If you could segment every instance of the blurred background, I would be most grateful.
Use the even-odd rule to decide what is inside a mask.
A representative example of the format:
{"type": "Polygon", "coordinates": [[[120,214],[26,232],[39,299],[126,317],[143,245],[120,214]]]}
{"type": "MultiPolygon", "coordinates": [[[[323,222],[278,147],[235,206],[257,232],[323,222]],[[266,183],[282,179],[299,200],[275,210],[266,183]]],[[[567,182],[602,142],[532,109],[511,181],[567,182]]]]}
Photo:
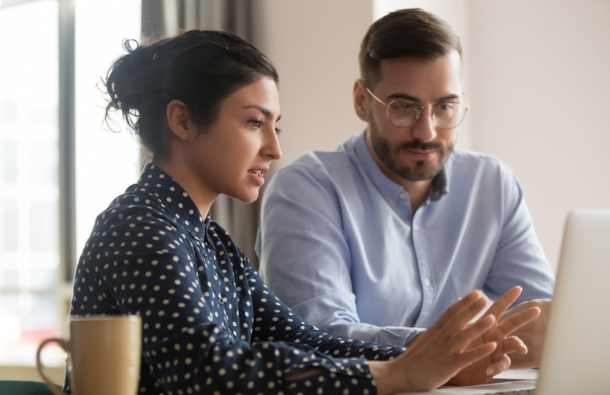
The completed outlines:
{"type": "MultiPolygon", "coordinates": [[[[280,139],[284,155],[275,170],[311,150],[332,150],[352,135],[362,132],[365,126],[354,114],[351,97],[353,83],[359,76],[357,58],[360,42],[371,22],[399,8],[421,7],[440,16],[452,25],[464,44],[464,81],[471,108],[461,129],[457,146],[497,156],[510,165],[522,185],[541,242],[551,265],[556,269],[565,217],[575,207],[610,208],[610,121],[606,104],[610,83],[610,2],[603,0],[514,0],[510,2],[479,0],[300,0],[0,0],[0,379],[39,379],[34,370],[36,346],[46,337],[65,336],[74,267],[98,213],[138,178],[142,159],[147,158],[118,119],[114,129],[123,129],[117,134],[102,126],[105,102],[98,85],[113,60],[123,54],[122,41],[127,38],[140,40],[142,34],[173,35],[180,29],[226,29],[235,32],[261,49],[275,64],[279,71],[282,115],[280,139]]],[[[226,197],[216,202],[211,215],[232,232],[238,245],[252,257],[258,205],[242,205],[226,197]]],[[[62,381],[65,354],[55,347],[46,347],[43,357],[58,382],[62,381]]]]}

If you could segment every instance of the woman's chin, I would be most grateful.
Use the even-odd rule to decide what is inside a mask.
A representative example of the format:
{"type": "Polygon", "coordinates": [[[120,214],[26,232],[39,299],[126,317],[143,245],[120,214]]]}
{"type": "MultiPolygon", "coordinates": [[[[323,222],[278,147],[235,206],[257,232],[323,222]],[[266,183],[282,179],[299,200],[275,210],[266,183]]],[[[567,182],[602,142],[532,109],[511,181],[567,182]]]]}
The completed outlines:
{"type": "Polygon", "coordinates": [[[259,193],[259,188],[256,188],[256,190],[239,191],[238,193],[232,194],[226,194],[230,197],[238,200],[246,204],[249,204],[254,202],[258,199],[259,193]]]}
{"type": "Polygon", "coordinates": [[[240,199],[243,203],[248,204],[253,203],[257,200],[258,196],[258,193],[257,195],[248,199],[242,200],[240,199]]]}

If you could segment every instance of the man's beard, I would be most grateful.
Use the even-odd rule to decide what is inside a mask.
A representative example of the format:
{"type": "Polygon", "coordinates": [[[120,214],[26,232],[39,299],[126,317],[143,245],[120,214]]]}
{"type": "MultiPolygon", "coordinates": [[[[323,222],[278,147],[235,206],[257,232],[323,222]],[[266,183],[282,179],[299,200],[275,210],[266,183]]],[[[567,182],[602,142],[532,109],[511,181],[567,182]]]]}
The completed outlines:
{"type": "Polygon", "coordinates": [[[383,164],[392,172],[402,178],[409,181],[421,181],[433,179],[443,168],[448,158],[454,150],[455,142],[450,142],[446,147],[439,143],[435,142],[425,143],[417,139],[403,143],[396,147],[390,145],[389,141],[380,136],[373,123],[369,123],[369,130],[374,151],[383,164]],[[436,165],[429,165],[423,160],[416,162],[415,166],[401,166],[397,163],[396,158],[401,150],[408,150],[406,149],[436,150],[440,153],[436,165]]]}

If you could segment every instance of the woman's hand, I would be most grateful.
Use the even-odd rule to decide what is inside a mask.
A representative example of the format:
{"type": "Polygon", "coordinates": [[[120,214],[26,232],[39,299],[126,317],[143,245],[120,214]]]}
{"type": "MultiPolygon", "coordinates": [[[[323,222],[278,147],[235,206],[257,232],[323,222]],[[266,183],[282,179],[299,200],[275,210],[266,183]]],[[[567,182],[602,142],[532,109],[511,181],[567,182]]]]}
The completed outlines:
{"type": "Polygon", "coordinates": [[[479,345],[494,341],[498,345],[493,353],[464,368],[450,380],[449,385],[474,385],[487,383],[495,375],[511,367],[511,361],[507,354],[515,352],[519,354],[527,354],[528,350],[522,340],[517,337],[508,335],[537,318],[542,310],[536,307],[528,308],[505,319],[499,323],[498,322],[505,312],[517,299],[522,291],[521,287],[514,287],[495,302],[480,319],[484,319],[488,316],[493,316],[495,321],[494,325],[468,346],[465,350],[474,349],[479,345]]]}
{"type": "Polygon", "coordinates": [[[510,333],[538,316],[539,310],[529,309],[498,325],[496,320],[517,298],[522,291],[518,286],[509,291],[491,306],[487,313],[470,326],[470,321],[486,308],[486,297],[478,291],[471,292],[448,309],[433,326],[421,333],[410,349],[395,360],[388,362],[369,362],[370,368],[378,387],[379,394],[390,394],[398,392],[426,391],[437,388],[453,378],[452,383],[464,385],[486,382],[493,375],[509,367],[510,359],[505,355],[510,352],[528,352],[522,342],[517,337],[505,337],[510,333]]]}
{"type": "Polygon", "coordinates": [[[448,309],[433,326],[420,334],[417,340],[409,350],[391,362],[383,362],[371,361],[369,365],[377,385],[379,394],[392,394],[398,392],[410,392],[430,390],[441,386],[463,369],[472,364],[490,355],[495,351],[497,344],[493,341],[482,343],[467,349],[471,342],[479,339],[495,325],[496,317],[491,314],[487,314],[472,325],[467,324],[486,307],[486,298],[478,291],[472,291],[448,309]]]}

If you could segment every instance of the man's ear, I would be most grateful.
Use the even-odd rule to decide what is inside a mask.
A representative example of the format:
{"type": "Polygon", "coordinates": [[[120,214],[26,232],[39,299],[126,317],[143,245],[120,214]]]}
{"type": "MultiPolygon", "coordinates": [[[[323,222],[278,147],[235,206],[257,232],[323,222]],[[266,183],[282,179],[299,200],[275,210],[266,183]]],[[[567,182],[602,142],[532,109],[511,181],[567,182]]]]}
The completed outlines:
{"type": "Polygon", "coordinates": [[[189,121],[189,113],[185,104],[178,100],[173,100],[167,105],[166,114],[169,127],[174,136],[181,140],[185,141],[188,140],[191,131],[192,125],[189,121]]]}
{"type": "Polygon", "coordinates": [[[353,102],[355,111],[358,117],[363,121],[368,123],[368,114],[367,107],[368,103],[366,99],[366,90],[363,80],[359,79],[354,83],[353,94],[353,102]]]}

